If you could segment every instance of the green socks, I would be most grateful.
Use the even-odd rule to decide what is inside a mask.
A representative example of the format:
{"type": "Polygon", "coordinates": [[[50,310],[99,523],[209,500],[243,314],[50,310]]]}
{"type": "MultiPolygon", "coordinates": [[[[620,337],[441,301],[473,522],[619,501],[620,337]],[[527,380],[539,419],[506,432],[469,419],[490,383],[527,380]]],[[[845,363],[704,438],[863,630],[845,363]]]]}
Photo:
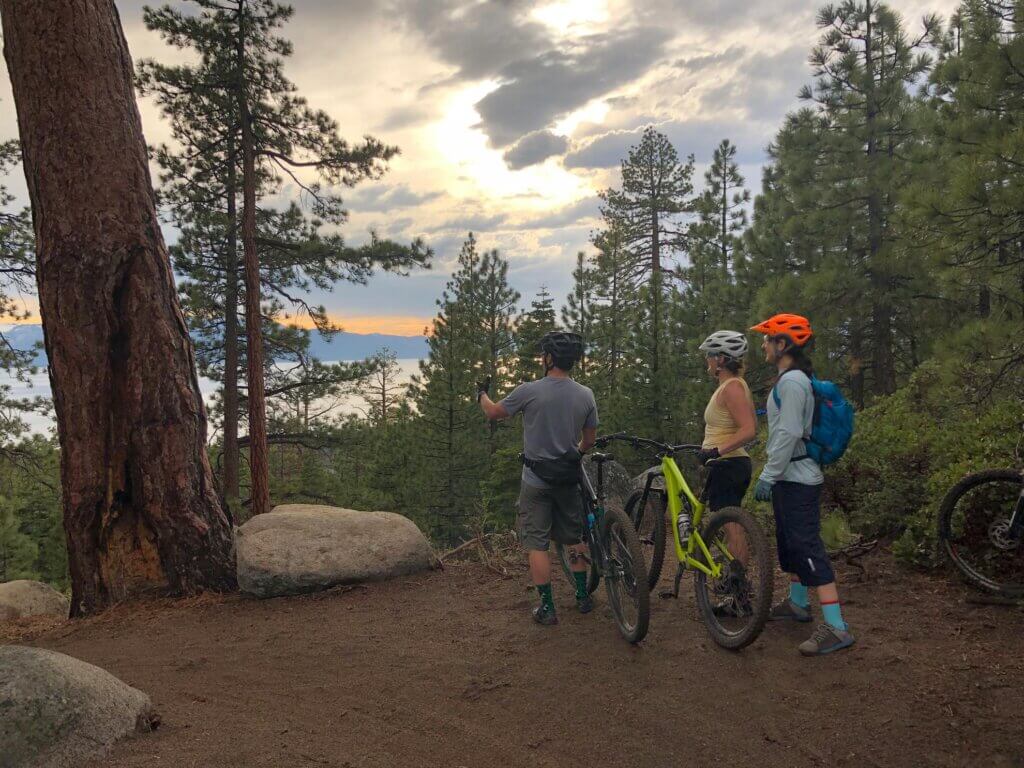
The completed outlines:
{"type": "Polygon", "coordinates": [[[540,596],[542,605],[548,612],[555,613],[555,608],[553,602],[551,583],[546,583],[548,584],[537,585],[537,590],[540,596]]]}
{"type": "Polygon", "coordinates": [[[588,584],[588,575],[586,571],[582,572],[573,572],[576,585],[576,599],[579,600],[585,599],[589,595],[588,584]]]}

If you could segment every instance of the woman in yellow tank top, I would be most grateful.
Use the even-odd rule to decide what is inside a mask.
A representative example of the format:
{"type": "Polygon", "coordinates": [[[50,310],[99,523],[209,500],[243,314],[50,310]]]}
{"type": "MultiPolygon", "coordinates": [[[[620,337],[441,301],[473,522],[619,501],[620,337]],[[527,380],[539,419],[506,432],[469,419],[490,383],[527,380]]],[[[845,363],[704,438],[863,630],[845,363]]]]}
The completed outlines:
{"type": "MultiPolygon", "coordinates": [[[[743,361],[748,345],[745,334],[724,330],[710,335],[699,348],[706,354],[708,374],[720,383],[705,409],[705,437],[698,458],[708,471],[704,492],[705,501],[711,511],[731,506],[740,506],[752,478],[752,463],[743,446],[756,436],[756,417],[751,393],[743,377],[743,361]]],[[[725,526],[726,544],[743,566],[748,563],[749,551],[741,526],[728,522],[725,526]]],[[[748,600],[735,595],[728,595],[714,607],[715,614],[729,616],[746,615],[750,609],[748,600]]]]}
{"type": "Polygon", "coordinates": [[[751,393],[743,377],[743,362],[748,346],[746,336],[739,332],[723,330],[711,334],[699,348],[706,354],[708,374],[720,383],[709,401],[704,416],[706,426],[703,447],[697,458],[709,469],[705,494],[710,511],[729,506],[740,506],[751,480],[752,467],[750,458],[743,446],[756,436],[756,416],[751,393]]]}

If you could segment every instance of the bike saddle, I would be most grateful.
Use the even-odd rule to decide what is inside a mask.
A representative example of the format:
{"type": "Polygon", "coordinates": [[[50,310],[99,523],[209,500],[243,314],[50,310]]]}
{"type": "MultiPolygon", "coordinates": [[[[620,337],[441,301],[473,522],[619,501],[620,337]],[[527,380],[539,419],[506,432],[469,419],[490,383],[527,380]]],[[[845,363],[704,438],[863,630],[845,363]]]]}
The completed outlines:
{"type": "Polygon", "coordinates": [[[591,461],[600,464],[605,462],[614,460],[614,458],[611,454],[599,453],[590,453],[591,461]]]}

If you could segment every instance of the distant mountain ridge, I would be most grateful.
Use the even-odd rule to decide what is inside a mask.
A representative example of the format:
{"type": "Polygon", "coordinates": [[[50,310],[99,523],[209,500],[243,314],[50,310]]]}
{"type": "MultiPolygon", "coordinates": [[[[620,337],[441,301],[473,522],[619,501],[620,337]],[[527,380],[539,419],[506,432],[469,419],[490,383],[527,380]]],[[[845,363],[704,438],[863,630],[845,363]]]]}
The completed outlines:
{"type": "MultiPolygon", "coordinates": [[[[427,356],[428,344],[425,336],[403,336],[383,334],[358,334],[341,331],[328,340],[315,331],[311,336],[310,351],[313,357],[328,362],[362,360],[385,348],[394,352],[399,359],[420,359],[427,356]]],[[[37,324],[22,324],[4,327],[1,332],[14,349],[25,351],[33,349],[34,345],[43,341],[42,326],[37,324]]],[[[40,348],[35,358],[35,365],[43,366],[47,364],[45,352],[40,348]]]]}

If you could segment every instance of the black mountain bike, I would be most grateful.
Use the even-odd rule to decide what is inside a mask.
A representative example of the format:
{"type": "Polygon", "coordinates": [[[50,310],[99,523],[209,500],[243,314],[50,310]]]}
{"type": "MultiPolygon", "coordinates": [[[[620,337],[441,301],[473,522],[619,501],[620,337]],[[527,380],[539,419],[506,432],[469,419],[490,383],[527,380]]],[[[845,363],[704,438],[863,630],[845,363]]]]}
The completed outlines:
{"type": "Polygon", "coordinates": [[[938,536],[944,551],[968,582],[979,589],[1010,598],[1024,597],[1024,469],[991,469],[967,475],[951,488],[939,505],[938,536]]]}
{"type": "MultiPolygon", "coordinates": [[[[591,461],[597,466],[597,485],[596,490],[581,464],[579,486],[583,500],[586,554],[579,555],[587,560],[589,568],[588,589],[593,594],[603,576],[610,606],[621,634],[631,643],[638,643],[647,635],[650,613],[648,579],[641,544],[632,523],[623,510],[614,505],[606,504],[604,493],[604,463],[613,459],[609,454],[591,453],[591,461]]],[[[575,579],[571,568],[573,552],[569,547],[556,543],[556,551],[563,570],[575,589],[575,579]]]]}

